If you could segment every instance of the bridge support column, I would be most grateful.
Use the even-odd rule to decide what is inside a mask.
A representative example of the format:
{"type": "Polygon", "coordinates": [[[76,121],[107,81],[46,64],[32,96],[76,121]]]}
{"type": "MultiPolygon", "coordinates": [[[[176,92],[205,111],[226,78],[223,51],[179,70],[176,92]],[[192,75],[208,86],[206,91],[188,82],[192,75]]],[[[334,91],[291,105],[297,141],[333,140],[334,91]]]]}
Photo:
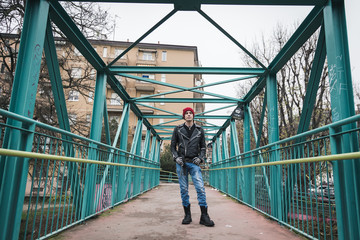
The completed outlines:
{"type": "MultiPolygon", "coordinates": [[[[92,118],[90,134],[90,139],[98,141],[101,141],[102,123],[104,112],[104,107],[106,84],[106,76],[104,72],[98,72],[97,75],[95,90],[92,118]]],[[[90,214],[95,213],[95,203],[96,171],[96,165],[92,164],[87,164],[86,170],[84,195],[83,199],[82,218],[84,218],[90,214]]],[[[95,148],[94,144],[90,144],[88,158],[94,160],[97,158],[97,152],[95,148]]]]}
{"type": "MultiPolygon", "coordinates": [[[[231,157],[240,155],[240,148],[238,138],[238,134],[237,132],[235,119],[232,119],[230,123],[230,142],[231,140],[230,147],[230,155],[231,157]]],[[[236,193],[235,196],[239,199],[245,200],[244,199],[244,191],[242,191],[244,188],[244,169],[237,169],[236,172],[236,190],[235,188],[236,193]]],[[[241,162],[237,160],[236,165],[237,166],[241,165],[241,162]]]]}
{"type": "MultiPolygon", "coordinates": [[[[31,118],[33,117],[42,56],[44,44],[49,8],[48,2],[44,0],[30,0],[27,1],[18,57],[10,104],[9,111],[31,118]]],[[[0,159],[0,239],[18,239],[27,178],[29,165],[28,159],[7,156],[0,159]]],[[[33,133],[21,134],[20,131],[7,128],[4,135],[3,148],[27,151],[31,151],[33,140],[33,133]]],[[[7,124],[16,127],[33,130],[33,127],[14,120],[8,119],[7,124]]]]}
{"type": "MultiPolygon", "coordinates": [[[[145,141],[144,143],[144,147],[142,155],[143,158],[147,159],[149,158],[150,150],[151,131],[148,129],[146,133],[145,141]]],[[[149,184],[150,170],[146,169],[145,169],[140,170],[144,173],[143,187],[142,191],[145,191],[149,189],[149,184]]],[[[145,163],[144,162],[144,166],[149,167],[150,165],[151,164],[145,163]]]]}
{"type": "MultiPolygon", "coordinates": [[[[254,172],[255,174],[254,168],[248,168],[244,169],[245,174],[244,178],[249,182],[244,186],[246,189],[246,197],[245,202],[246,202],[251,205],[254,206],[255,202],[254,195],[255,187],[254,189],[255,179],[254,172]]],[[[250,133],[250,121],[249,106],[247,103],[244,107],[244,114],[243,129],[244,127],[243,142],[244,152],[247,152],[251,150],[250,133]]],[[[247,165],[254,164],[253,159],[250,154],[244,155],[245,159],[244,164],[247,165]]]]}
{"type": "MultiPolygon", "coordinates": [[[[120,147],[120,150],[127,151],[128,138],[129,126],[130,106],[130,103],[125,103],[123,110],[122,117],[124,119],[121,123],[120,147]]],[[[119,170],[119,199],[118,201],[123,201],[126,197],[126,181],[125,174],[126,168],[124,167],[120,167],[119,170]]],[[[126,162],[126,157],[125,153],[122,152],[119,161],[120,163],[125,164],[126,162]]]]}
{"type": "MultiPolygon", "coordinates": [[[[326,45],[330,86],[332,121],[335,122],[355,114],[355,110],[349,56],[345,15],[344,5],[344,1],[340,1],[330,0],[324,10],[324,18],[326,45]]],[[[339,239],[360,239],[360,164],[359,160],[347,160],[345,161],[333,161],[333,167],[335,194],[336,212],[338,228],[338,235],[339,239]]],[[[340,138],[335,136],[331,138],[331,153],[335,154],[358,151],[358,138],[355,133],[349,133],[340,138]]],[[[349,124],[339,129],[333,129],[332,134],[342,131],[346,131],[355,128],[356,124],[349,124]]]]}
{"type": "MultiPolygon", "coordinates": [[[[229,155],[227,142],[226,131],[224,130],[221,135],[222,137],[222,147],[221,145],[222,151],[222,159],[229,159],[229,155]]],[[[228,170],[224,170],[223,178],[225,187],[224,186],[224,191],[228,193],[229,193],[229,189],[231,188],[232,183],[230,177],[230,170],[226,169],[228,170]]],[[[226,165],[224,166],[229,167],[230,167],[230,161],[228,160],[226,165]]]]}
{"type": "MultiPolygon", "coordinates": [[[[275,142],[279,140],[279,135],[278,112],[278,104],[277,89],[276,74],[268,74],[266,81],[267,102],[268,108],[268,132],[269,144],[275,142]]],[[[270,166],[270,176],[271,198],[270,202],[271,210],[271,215],[280,220],[282,219],[282,215],[281,186],[282,182],[281,175],[281,166],[270,166]]],[[[270,155],[269,161],[273,162],[279,160],[279,155],[276,149],[278,147],[274,146],[270,155]]]]}
{"type": "MultiPolygon", "coordinates": [[[[156,149],[157,141],[156,136],[153,136],[152,139],[151,149],[149,159],[153,161],[155,161],[156,153],[156,149]]],[[[150,188],[151,188],[155,186],[155,179],[156,173],[155,171],[157,170],[150,170],[150,175],[151,177],[149,181],[150,181],[150,188]]]]}
{"type": "MultiPolygon", "coordinates": [[[[160,153],[161,143],[159,139],[157,139],[157,145],[156,154],[156,158],[155,158],[158,163],[160,164],[160,153]]],[[[160,183],[160,171],[158,170],[153,170],[156,171],[156,174],[153,175],[156,176],[156,180],[155,185],[159,185],[160,183]]]]}

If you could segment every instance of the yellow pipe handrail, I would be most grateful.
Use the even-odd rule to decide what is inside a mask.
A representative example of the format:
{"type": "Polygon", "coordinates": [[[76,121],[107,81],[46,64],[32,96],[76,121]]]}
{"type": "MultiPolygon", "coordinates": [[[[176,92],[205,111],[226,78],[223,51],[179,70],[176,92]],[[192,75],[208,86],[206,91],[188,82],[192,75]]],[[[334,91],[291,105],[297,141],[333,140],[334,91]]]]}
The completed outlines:
{"type": "Polygon", "coordinates": [[[127,164],[116,163],[108,162],[104,162],[95,160],[83,159],[79,158],[62,156],[54,155],[39,153],[29,152],[16,150],[0,148],[0,155],[9,156],[28,158],[45,159],[49,160],[64,161],[71,162],[88,163],[93,164],[108,165],[125,167],[129,167],[140,168],[145,169],[160,170],[160,168],[156,168],[140,166],[127,164]]]}
{"type": "Polygon", "coordinates": [[[255,167],[266,166],[279,165],[292,164],[301,163],[312,162],[331,161],[342,160],[359,159],[360,157],[360,152],[354,152],[350,153],[346,153],[338,154],[323,156],[304,158],[289,160],[285,160],[277,161],[273,162],[261,163],[246,165],[230,167],[214,169],[202,169],[204,170],[213,171],[218,170],[235,169],[246,168],[255,167]]]}

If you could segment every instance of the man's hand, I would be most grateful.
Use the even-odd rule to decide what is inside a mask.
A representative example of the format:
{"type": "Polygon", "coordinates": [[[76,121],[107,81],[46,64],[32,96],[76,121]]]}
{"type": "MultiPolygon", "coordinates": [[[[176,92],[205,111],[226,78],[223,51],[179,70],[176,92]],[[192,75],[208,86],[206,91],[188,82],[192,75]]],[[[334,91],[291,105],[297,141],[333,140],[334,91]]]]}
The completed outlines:
{"type": "Polygon", "coordinates": [[[185,165],[184,164],[182,157],[177,157],[175,160],[177,164],[179,164],[181,166],[185,165]]]}
{"type": "Polygon", "coordinates": [[[201,159],[198,157],[194,157],[196,158],[192,158],[194,159],[192,160],[194,164],[198,165],[199,166],[201,162],[201,159]]]}

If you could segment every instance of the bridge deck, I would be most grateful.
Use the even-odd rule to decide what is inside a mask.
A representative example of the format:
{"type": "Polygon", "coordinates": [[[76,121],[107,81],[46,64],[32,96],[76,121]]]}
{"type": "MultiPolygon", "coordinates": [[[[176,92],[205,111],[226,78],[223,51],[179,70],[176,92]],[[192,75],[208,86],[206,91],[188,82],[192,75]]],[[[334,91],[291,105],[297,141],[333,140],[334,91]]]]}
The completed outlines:
{"type": "Polygon", "coordinates": [[[190,186],[190,199],[192,206],[192,214],[193,222],[189,225],[182,225],[181,222],[183,216],[183,212],[181,204],[178,184],[159,184],[161,185],[129,202],[118,206],[102,214],[97,218],[88,220],[85,224],[76,226],[60,234],[56,239],[75,239],[79,240],[104,239],[144,239],[148,240],[175,239],[228,239],[250,239],[254,240],[259,239],[275,239],[279,240],[298,239],[303,239],[289,230],[281,226],[276,222],[268,219],[257,212],[244,205],[238,203],[227,197],[221,193],[209,187],[206,188],[207,198],[209,209],[209,214],[215,223],[215,227],[212,228],[199,225],[200,210],[197,205],[196,194],[193,186],[190,186]]]}

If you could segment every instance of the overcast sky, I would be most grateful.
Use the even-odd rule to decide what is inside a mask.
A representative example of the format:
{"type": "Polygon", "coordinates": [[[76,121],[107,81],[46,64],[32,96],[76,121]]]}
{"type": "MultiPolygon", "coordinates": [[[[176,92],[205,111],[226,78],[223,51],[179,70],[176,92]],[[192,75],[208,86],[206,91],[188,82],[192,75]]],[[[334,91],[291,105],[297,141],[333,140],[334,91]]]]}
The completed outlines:
{"type": "MultiPolygon", "coordinates": [[[[169,19],[141,42],[156,43],[197,46],[200,61],[203,67],[208,67],[216,66],[223,67],[239,67],[243,66],[241,59],[241,49],[219,31],[197,12],[178,12],[169,19]]],[[[209,6],[203,5],[201,9],[244,46],[248,46],[249,49],[253,41],[257,41],[262,34],[266,36],[272,33],[276,25],[279,23],[290,26],[297,22],[301,22],[307,15],[311,11],[312,7],[303,7],[237,6],[209,6]]],[[[104,4],[104,8],[108,10],[112,15],[116,16],[116,23],[115,34],[109,37],[109,39],[134,42],[174,8],[172,5],[141,4],[130,4],[104,4]]],[[[352,73],[354,83],[360,84],[360,34],[359,27],[355,25],[359,23],[360,4],[360,0],[346,0],[345,2],[352,73]]],[[[236,97],[235,84],[228,84],[221,87],[205,88],[206,91],[221,93],[228,96],[236,97]]],[[[203,77],[206,83],[233,78],[237,76],[214,76],[204,75],[203,77]]],[[[220,114],[230,114],[233,109],[228,110],[223,110],[220,114]]],[[[211,105],[207,104],[206,111],[216,107],[211,105]]],[[[218,120],[217,124],[222,124],[218,120]]]]}

